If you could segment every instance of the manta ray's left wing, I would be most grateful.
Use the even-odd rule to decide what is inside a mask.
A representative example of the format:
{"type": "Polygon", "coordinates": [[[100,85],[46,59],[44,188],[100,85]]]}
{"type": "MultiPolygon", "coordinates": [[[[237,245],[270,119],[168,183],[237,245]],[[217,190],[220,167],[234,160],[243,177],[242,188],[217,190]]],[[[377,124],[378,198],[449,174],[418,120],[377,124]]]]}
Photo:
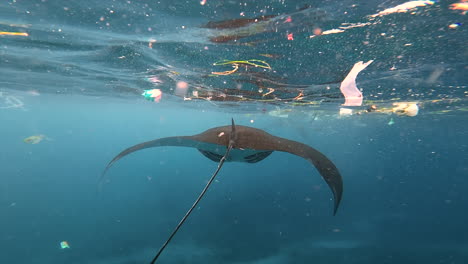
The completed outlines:
{"type": "Polygon", "coordinates": [[[124,150],[116,156],[108,163],[101,176],[99,181],[100,185],[102,184],[106,173],[111,166],[117,161],[123,157],[137,151],[148,148],[164,146],[172,146],[191,147],[195,148],[205,143],[195,140],[193,140],[191,136],[177,136],[173,137],[169,137],[161,138],[141,143],[128,148],[124,150]]]}

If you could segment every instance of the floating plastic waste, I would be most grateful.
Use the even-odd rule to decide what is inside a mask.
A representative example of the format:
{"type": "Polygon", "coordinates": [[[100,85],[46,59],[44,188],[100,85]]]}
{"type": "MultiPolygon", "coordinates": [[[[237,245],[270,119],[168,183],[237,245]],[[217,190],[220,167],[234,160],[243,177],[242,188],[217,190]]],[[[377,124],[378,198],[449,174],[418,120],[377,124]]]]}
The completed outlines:
{"type": "Polygon", "coordinates": [[[232,65],[233,69],[234,70],[230,70],[221,72],[212,72],[213,75],[229,75],[234,73],[238,70],[240,66],[244,66],[246,67],[250,66],[255,67],[267,69],[271,70],[271,66],[266,62],[262,60],[254,59],[250,59],[248,60],[232,60],[234,61],[225,60],[213,63],[213,65],[217,66],[222,65],[232,65]]]}
{"type": "Polygon", "coordinates": [[[357,62],[342,82],[340,86],[340,89],[345,98],[344,106],[361,106],[362,104],[363,98],[362,94],[359,90],[356,85],[356,80],[357,75],[369,65],[374,61],[372,60],[365,63],[362,61],[357,62]]]}
{"type": "Polygon", "coordinates": [[[64,241],[60,242],[60,245],[61,249],[69,249],[70,247],[68,242],[67,241],[64,241]]]}
{"type": "Polygon", "coordinates": [[[289,117],[289,113],[292,112],[292,109],[283,109],[277,108],[276,110],[272,110],[268,112],[268,115],[281,118],[287,118],[289,117]]]}
{"type": "Polygon", "coordinates": [[[396,102],[398,103],[393,103],[394,108],[393,106],[392,112],[398,115],[403,115],[410,116],[412,117],[417,115],[419,111],[419,107],[418,107],[417,103],[411,102],[396,102]]]}
{"type": "Polygon", "coordinates": [[[405,13],[409,11],[414,10],[415,8],[424,6],[428,5],[432,5],[436,2],[434,1],[422,1],[418,0],[420,1],[409,1],[394,7],[388,8],[375,14],[374,14],[369,17],[374,17],[383,16],[395,13],[405,13]]]}
{"type": "Polygon", "coordinates": [[[348,108],[340,108],[339,115],[343,117],[347,116],[351,116],[353,114],[353,110],[348,108]]]}
{"type": "Polygon", "coordinates": [[[29,137],[28,137],[23,140],[24,143],[31,144],[37,144],[41,142],[42,140],[46,138],[46,136],[44,135],[34,135],[29,137]]]}
{"type": "MultiPolygon", "coordinates": [[[[352,23],[346,22],[342,23],[338,28],[317,31],[312,35],[308,38],[313,38],[317,36],[323,35],[336,34],[346,32],[350,29],[380,24],[381,23],[377,18],[392,14],[399,13],[408,13],[411,15],[415,13],[414,11],[421,7],[429,6],[434,5],[436,1],[424,1],[418,0],[414,1],[409,1],[399,5],[392,7],[386,9],[377,13],[367,16],[367,22],[358,22],[352,23]]],[[[462,2],[450,5],[450,9],[457,10],[462,10],[462,14],[466,14],[468,7],[468,3],[465,3],[466,0],[461,0],[462,2]]]]}
{"type": "Polygon", "coordinates": [[[461,10],[463,15],[465,15],[467,13],[468,9],[468,2],[467,2],[464,0],[461,1],[457,3],[451,4],[449,8],[453,10],[461,10]]]}
{"type": "Polygon", "coordinates": [[[0,31],[0,35],[18,36],[29,36],[29,34],[25,32],[10,32],[0,31]]]}
{"type": "Polygon", "coordinates": [[[152,89],[150,90],[145,90],[142,94],[145,98],[146,99],[150,101],[159,102],[161,99],[162,95],[162,91],[159,89],[152,89]]]}

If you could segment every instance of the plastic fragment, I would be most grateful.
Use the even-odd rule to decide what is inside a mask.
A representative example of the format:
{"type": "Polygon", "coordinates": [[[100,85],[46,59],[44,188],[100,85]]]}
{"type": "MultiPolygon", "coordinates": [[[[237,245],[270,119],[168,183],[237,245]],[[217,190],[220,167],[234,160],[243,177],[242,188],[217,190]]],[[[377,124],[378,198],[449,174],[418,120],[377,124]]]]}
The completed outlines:
{"type": "Polygon", "coordinates": [[[25,32],[12,32],[0,31],[0,35],[18,36],[29,36],[29,34],[25,32]]]}
{"type": "Polygon", "coordinates": [[[23,140],[24,143],[31,144],[37,144],[41,142],[42,140],[46,138],[45,135],[35,135],[28,137],[23,140]]]}
{"type": "Polygon", "coordinates": [[[363,70],[370,64],[374,61],[370,60],[365,63],[362,61],[357,62],[342,82],[340,86],[340,89],[345,98],[344,106],[361,106],[362,104],[363,98],[362,94],[359,90],[356,85],[356,81],[355,80],[358,74],[363,70]]]}
{"type": "Polygon", "coordinates": [[[162,95],[162,91],[159,89],[151,89],[149,90],[145,90],[142,94],[145,98],[146,99],[150,101],[159,102],[161,99],[162,95]]]}
{"type": "Polygon", "coordinates": [[[393,103],[394,108],[393,106],[392,112],[398,115],[403,116],[409,116],[413,117],[417,115],[418,115],[419,109],[417,103],[411,102],[396,102],[398,103],[393,103]]]}
{"type": "Polygon", "coordinates": [[[433,5],[435,1],[408,1],[408,2],[398,5],[394,7],[388,8],[376,14],[370,16],[373,17],[383,16],[395,13],[404,13],[414,9],[418,7],[420,7],[428,5],[433,5]]]}
{"type": "Polygon", "coordinates": [[[353,110],[348,108],[340,108],[339,115],[343,117],[350,116],[353,114],[353,110]]]}
{"type": "Polygon", "coordinates": [[[60,245],[61,249],[70,249],[69,243],[67,241],[63,241],[59,243],[61,244],[60,245]]]}
{"type": "Polygon", "coordinates": [[[460,2],[452,4],[451,4],[449,8],[453,10],[459,10],[463,11],[462,13],[463,15],[467,13],[465,12],[468,11],[468,2],[462,1],[460,1],[460,2]]]}

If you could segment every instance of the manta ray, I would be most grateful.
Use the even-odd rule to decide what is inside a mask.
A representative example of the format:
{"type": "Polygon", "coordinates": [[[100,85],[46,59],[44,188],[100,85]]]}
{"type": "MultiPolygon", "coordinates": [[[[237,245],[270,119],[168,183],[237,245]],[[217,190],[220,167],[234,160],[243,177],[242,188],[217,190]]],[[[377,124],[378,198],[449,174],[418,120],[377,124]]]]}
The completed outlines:
{"type": "Polygon", "coordinates": [[[141,143],[128,148],[124,150],[110,161],[106,167],[100,179],[100,184],[102,184],[105,174],[114,163],[123,157],[137,151],[148,148],[168,146],[190,147],[195,148],[202,154],[213,161],[218,162],[218,167],[192,206],[187,212],[160,249],[150,264],[154,264],[167,245],[199,202],[206,192],[225,162],[240,162],[255,163],[263,160],[275,151],[287,152],[303,158],[312,163],[328,185],[333,193],[334,201],[334,208],[333,213],[335,216],[341,200],[343,189],[342,178],[336,166],[323,154],[317,150],[305,144],[296,141],[274,136],[262,130],[247,126],[235,125],[233,118],[231,125],[212,128],[198,134],[190,136],[178,136],[161,138],[141,143]]]}

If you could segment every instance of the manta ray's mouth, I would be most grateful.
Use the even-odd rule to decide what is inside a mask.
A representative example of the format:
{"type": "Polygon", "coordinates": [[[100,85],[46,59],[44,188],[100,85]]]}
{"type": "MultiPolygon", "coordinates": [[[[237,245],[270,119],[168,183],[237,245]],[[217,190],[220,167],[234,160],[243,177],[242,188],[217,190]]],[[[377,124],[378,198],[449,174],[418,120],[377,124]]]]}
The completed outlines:
{"type": "MultiPolygon", "coordinates": [[[[264,159],[270,155],[274,151],[260,151],[240,149],[232,149],[230,153],[229,157],[226,157],[226,161],[232,162],[233,161],[241,162],[254,163],[258,162],[264,159]]],[[[218,162],[223,158],[223,155],[221,155],[212,151],[202,149],[198,149],[203,155],[213,161],[218,162]]]]}
{"type": "Polygon", "coordinates": [[[218,162],[223,158],[223,156],[210,151],[202,150],[203,149],[198,149],[203,155],[213,161],[218,162]]]}
{"type": "Polygon", "coordinates": [[[260,152],[247,156],[244,158],[246,162],[251,163],[255,163],[260,161],[264,159],[270,155],[273,151],[263,151],[265,152],[260,152]]]}

